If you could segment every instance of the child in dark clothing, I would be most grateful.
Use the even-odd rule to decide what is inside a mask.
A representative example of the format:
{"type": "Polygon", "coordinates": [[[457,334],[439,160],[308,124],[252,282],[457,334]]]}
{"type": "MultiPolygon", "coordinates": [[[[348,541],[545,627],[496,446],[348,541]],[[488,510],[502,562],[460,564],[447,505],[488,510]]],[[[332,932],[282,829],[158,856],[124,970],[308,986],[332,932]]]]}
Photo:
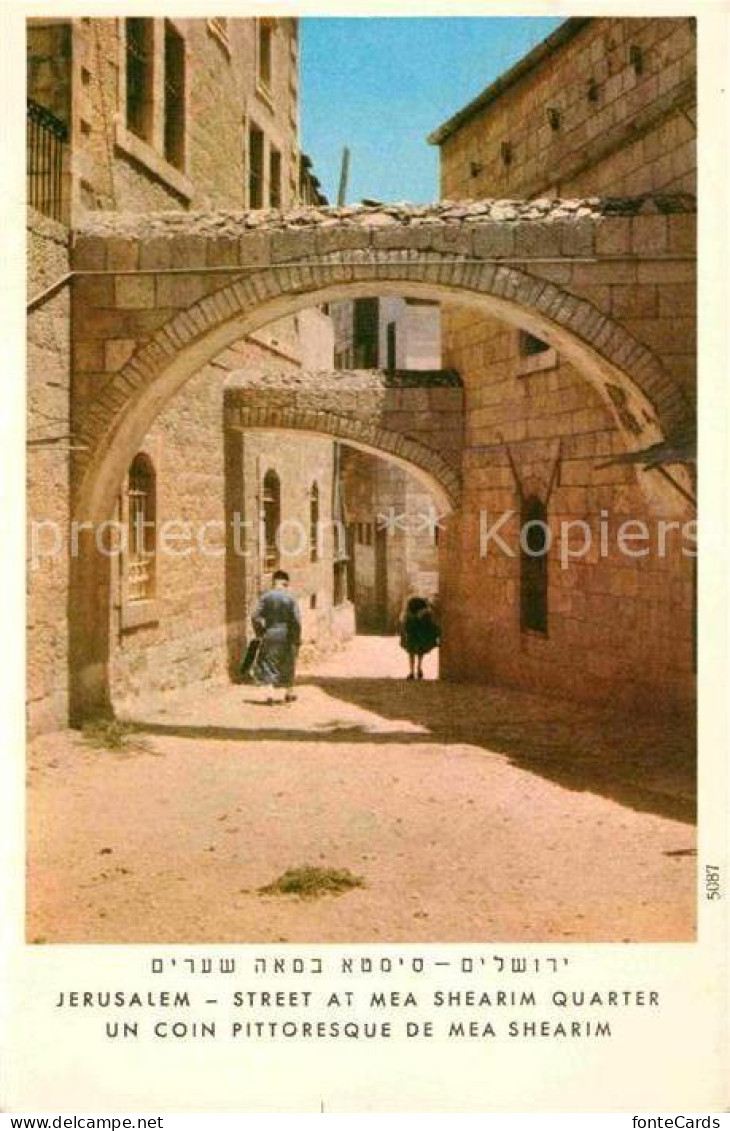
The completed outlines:
{"type": "Polygon", "coordinates": [[[423,656],[434,649],[439,644],[440,634],[429,600],[418,596],[412,596],[407,602],[400,623],[400,643],[409,656],[409,680],[424,678],[422,664],[423,656]]]}

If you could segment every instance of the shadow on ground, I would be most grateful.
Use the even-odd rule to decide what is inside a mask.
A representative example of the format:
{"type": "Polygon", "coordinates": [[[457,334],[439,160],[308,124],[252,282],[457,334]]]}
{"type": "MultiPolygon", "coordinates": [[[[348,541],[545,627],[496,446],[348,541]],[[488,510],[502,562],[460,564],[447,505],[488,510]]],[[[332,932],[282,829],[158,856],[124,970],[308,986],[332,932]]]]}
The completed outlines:
{"type": "Polygon", "coordinates": [[[322,742],[361,745],[365,748],[386,745],[467,745],[507,757],[513,765],[573,791],[588,791],[630,808],[691,824],[696,821],[696,735],[691,721],[621,715],[562,700],[549,699],[510,689],[429,681],[418,684],[393,679],[309,676],[302,682],[320,689],[336,704],[348,704],[379,717],[370,722],[339,724],[335,718],[328,724],[296,727],[296,708],[261,708],[261,726],[233,725],[135,719],[136,726],[148,734],[252,743],[273,742],[322,742]],[[265,725],[266,710],[272,711],[272,726],[265,725]],[[291,725],[285,724],[286,710],[292,710],[291,725]]]}

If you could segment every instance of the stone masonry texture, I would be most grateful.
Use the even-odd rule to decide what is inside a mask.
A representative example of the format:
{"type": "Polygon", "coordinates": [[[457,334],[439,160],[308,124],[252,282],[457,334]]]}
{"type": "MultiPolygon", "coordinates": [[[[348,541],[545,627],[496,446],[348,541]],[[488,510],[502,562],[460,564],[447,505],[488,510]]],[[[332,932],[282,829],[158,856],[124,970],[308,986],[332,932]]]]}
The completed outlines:
{"type": "MultiPolygon", "coordinates": [[[[463,472],[464,508],[449,529],[450,555],[465,564],[450,575],[444,598],[451,631],[446,640],[444,670],[453,675],[545,688],[595,701],[691,710],[694,700],[693,561],[681,553],[679,540],[669,538],[667,552],[634,559],[614,551],[606,558],[593,551],[564,571],[559,566],[560,547],[555,544],[548,558],[549,626],[547,635],[520,632],[519,561],[475,556],[475,513],[519,510],[519,487],[548,501],[548,518],[555,533],[564,518],[585,521],[596,533],[604,515],[615,527],[625,516],[654,522],[672,502],[647,504],[646,485],[629,466],[599,467],[628,442],[617,428],[616,416],[559,348],[541,355],[541,369],[524,355],[520,332],[454,304],[444,309],[444,363],[459,370],[465,386],[467,433],[463,472]],[[484,615],[471,615],[476,600],[484,615]],[[509,462],[501,442],[510,444],[509,462]]],[[[548,213],[559,206],[551,198],[595,193],[609,204],[628,193],[639,206],[596,230],[594,252],[607,261],[573,268],[583,296],[652,349],[689,405],[696,400],[695,283],[693,269],[694,239],[664,211],[661,200],[696,191],[695,29],[692,19],[600,18],[568,21],[513,81],[483,95],[433,135],[441,150],[442,195],[465,198],[498,195],[540,198],[548,213]],[[645,225],[640,217],[651,199],[655,216],[645,225]]],[[[591,254],[584,233],[574,230],[573,255],[591,254]]],[[[556,282],[568,277],[569,265],[556,263],[547,274],[556,282]]],[[[622,392],[614,390],[614,409],[621,409],[622,392]]]]}

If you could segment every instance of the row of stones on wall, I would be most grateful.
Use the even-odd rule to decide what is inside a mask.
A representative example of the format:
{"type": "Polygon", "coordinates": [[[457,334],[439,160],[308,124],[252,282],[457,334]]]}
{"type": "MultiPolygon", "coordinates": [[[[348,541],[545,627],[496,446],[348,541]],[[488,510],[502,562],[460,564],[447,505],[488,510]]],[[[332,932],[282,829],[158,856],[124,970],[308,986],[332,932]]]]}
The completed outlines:
{"type": "Polygon", "coordinates": [[[167,212],[148,214],[95,212],[86,215],[77,230],[84,235],[114,236],[130,238],[169,233],[223,235],[236,233],[243,228],[293,228],[333,225],[359,225],[364,227],[394,224],[417,226],[432,223],[458,223],[471,220],[512,221],[534,220],[547,221],[618,215],[696,212],[696,198],[689,194],[646,194],[635,197],[589,197],[572,200],[541,198],[529,201],[519,200],[443,201],[430,205],[397,204],[364,204],[327,208],[301,207],[285,212],[268,209],[252,211],[167,212]]]}

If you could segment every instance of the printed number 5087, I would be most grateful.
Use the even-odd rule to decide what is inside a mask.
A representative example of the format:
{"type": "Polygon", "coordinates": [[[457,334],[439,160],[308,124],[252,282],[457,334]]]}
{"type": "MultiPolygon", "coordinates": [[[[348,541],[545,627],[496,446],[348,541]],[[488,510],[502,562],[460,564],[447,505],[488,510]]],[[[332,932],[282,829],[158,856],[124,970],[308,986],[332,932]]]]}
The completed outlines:
{"type": "Polygon", "coordinates": [[[720,870],[718,866],[706,865],[705,870],[705,895],[708,900],[719,900],[722,894],[720,884],[720,870]]]}

